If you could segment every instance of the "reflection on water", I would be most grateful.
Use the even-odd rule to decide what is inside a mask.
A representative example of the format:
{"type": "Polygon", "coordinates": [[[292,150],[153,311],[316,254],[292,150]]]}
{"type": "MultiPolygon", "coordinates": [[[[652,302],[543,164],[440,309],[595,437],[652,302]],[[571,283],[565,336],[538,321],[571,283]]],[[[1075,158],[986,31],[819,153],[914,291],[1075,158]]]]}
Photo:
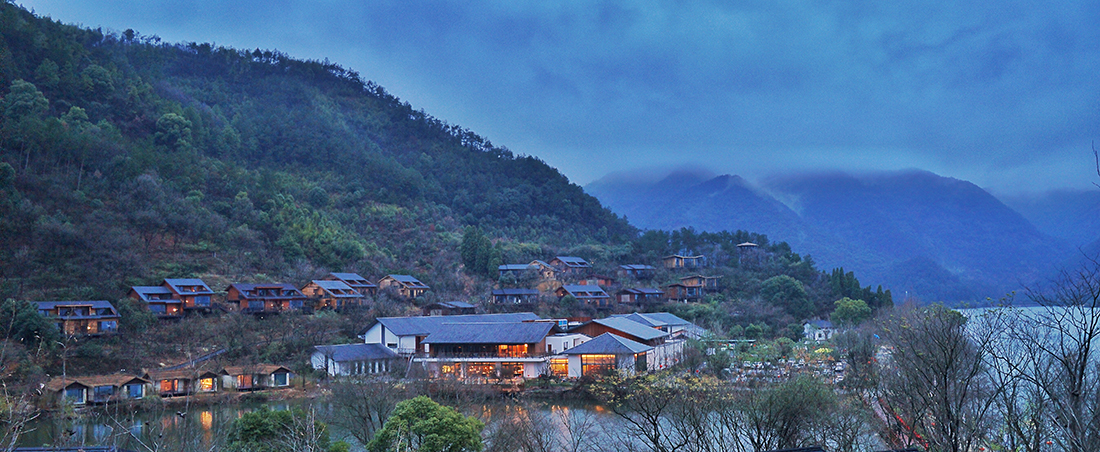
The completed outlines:
{"type": "MultiPolygon", "coordinates": [[[[17,445],[21,447],[72,447],[88,445],[114,446],[139,451],[151,450],[196,451],[219,450],[225,443],[229,426],[244,414],[265,407],[274,410],[284,410],[293,408],[314,409],[319,419],[328,423],[331,439],[348,441],[355,451],[365,450],[352,436],[333,421],[334,410],[331,401],[303,399],[286,401],[256,402],[240,402],[230,405],[188,406],[164,406],[145,411],[136,412],[116,406],[89,411],[74,419],[41,416],[30,425],[33,430],[20,437],[17,445]]],[[[597,436],[608,433],[601,430],[616,421],[615,416],[601,406],[582,403],[544,403],[522,404],[501,402],[468,406],[463,410],[489,424],[513,417],[535,420],[535,424],[566,438],[581,433],[597,436]],[[599,432],[593,427],[599,418],[599,432]]]]}

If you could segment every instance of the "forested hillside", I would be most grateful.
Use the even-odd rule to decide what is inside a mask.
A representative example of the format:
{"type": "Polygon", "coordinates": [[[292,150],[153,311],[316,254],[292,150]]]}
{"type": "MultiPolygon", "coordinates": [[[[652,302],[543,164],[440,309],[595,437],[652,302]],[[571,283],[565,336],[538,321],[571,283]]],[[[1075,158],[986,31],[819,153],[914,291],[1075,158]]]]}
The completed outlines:
{"type": "Polygon", "coordinates": [[[40,18],[6,1],[0,4],[0,109],[4,110],[0,145],[0,298],[117,298],[124,287],[165,277],[216,274],[227,278],[258,279],[308,277],[323,269],[357,271],[377,277],[380,272],[410,272],[431,281],[441,290],[462,291],[455,251],[464,225],[477,225],[495,238],[505,257],[531,258],[579,244],[624,244],[637,232],[538,158],[516,155],[461,127],[450,125],[410,106],[359,75],[329,62],[299,61],[276,51],[231,49],[202,44],[169,44],[150,34],[83,29],[40,18]]]}

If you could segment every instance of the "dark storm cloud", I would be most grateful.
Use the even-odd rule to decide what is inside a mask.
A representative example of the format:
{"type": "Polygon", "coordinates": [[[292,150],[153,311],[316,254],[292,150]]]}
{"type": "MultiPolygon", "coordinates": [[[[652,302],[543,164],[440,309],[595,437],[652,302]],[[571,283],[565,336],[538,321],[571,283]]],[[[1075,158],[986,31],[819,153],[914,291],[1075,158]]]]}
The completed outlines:
{"type": "Polygon", "coordinates": [[[518,152],[540,156],[582,184],[607,172],[634,167],[700,163],[713,170],[750,176],[789,169],[821,168],[890,169],[917,167],[1003,189],[1088,184],[1091,140],[1098,136],[1100,8],[1095,2],[815,2],[793,1],[597,2],[283,1],[274,2],[41,0],[24,3],[63,21],[139,31],[179,41],[208,41],[244,48],[277,48],[300,58],[330,59],[358,71],[419,108],[449,122],[460,124],[518,152]]]}

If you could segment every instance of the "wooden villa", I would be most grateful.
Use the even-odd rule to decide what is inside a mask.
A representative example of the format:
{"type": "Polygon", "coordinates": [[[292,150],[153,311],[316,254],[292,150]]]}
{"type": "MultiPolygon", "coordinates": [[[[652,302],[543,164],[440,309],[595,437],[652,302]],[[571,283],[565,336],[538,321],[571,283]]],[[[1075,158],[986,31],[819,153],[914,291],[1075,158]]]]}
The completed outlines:
{"type": "Polygon", "coordinates": [[[324,280],[337,281],[341,281],[364,296],[369,297],[376,295],[379,287],[365,278],[355,273],[338,273],[334,272],[323,278],[324,280]]]}
{"type": "Polygon", "coordinates": [[[616,294],[617,302],[623,304],[640,304],[657,303],[661,302],[664,296],[664,292],[658,289],[650,288],[629,288],[620,290],[616,294]]]}
{"type": "Polygon", "coordinates": [[[183,307],[183,301],[176,297],[172,290],[167,287],[163,286],[132,286],[128,294],[129,297],[142,303],[160,319],[178,319],[182,317],[184,312],[183,307]]]}
{"type": "Polygon", "coordinates": [[[627,264],[623,265],[620,265],[618,272],[621,277],[642,280],[651,279],[655,276],[656,268],[652,266],[643,264],[627,264]]]}
{"type": "Polygon", "coordinates": [[[405,298],[415,298],[421,295],[431,288],[414,277],[407,275],[387,275],[378,282],[379,288],[383,290],[392,290],[398,295],[405,298]]]}
{"type": "Polygon", "coordinates": [[[596,285],[563,285],[555,292],[559,299],[571,295],[581,302],[599,308],[606,308],[611,306],[612,299],[603,289],[596,285]]]}
{"type": "Polygon", "coordinates": [[[172,297],[181,301],[184,311],[210,312],[213,306],[212,301],[213,291],[200,279],[195,279],[165,279],[162,285],[172,292],[172,297]]]}
{"type": "Polygon", "coordinates": [[[227,289],[227,302],[237,307],[242,313],[257,314],[275,314],[291,312],[299,313],[307,310],[307,297],[299,290],[292,285],[283,283],[247,284],[237,283],[230,285],[227,289]]]}
{"type": "Polygon", "coordinates": [[[677,255],[669,255],[662,258],[662,263],[666,269],[675,270],[701,268],[704,263],[704,256],[700,255],[695,256],[677,255]]]}
{"type": "Polygon", "coordinates": [[[57,325],[59,331],[66,335],[99,335],[117,333],[120,314],[110,302],[101,300],[95,301],[52,301],[36,302],[38,313],[57,325]]]}
{"type": "Polygon", "coordinates": [[[355,308],[363,306],[365,302],[364,296],[344,282],[337,280],[313,280],[301,289],[302,294],[311,299],[311,304],[314,310],[329,309],[341,310],[347,308],[355,308]]]}

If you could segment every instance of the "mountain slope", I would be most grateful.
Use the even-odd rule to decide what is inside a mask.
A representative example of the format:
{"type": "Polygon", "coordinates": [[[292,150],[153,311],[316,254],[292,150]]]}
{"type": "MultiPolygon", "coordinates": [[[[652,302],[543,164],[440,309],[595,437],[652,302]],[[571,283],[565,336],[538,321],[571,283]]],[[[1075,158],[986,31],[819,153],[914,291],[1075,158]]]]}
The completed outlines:
{"type": "Polygon", "coordinates": [[[0,4],[0,173],[0,296],[117,298],[128,284],[153,282],[162,277],[213,274],[245,279],[306,279],[330,270],[358,271],[375,278],[390,272],[412,273],[432,282],[442,292],[464,290],[454,250],[464,225],[476,225],[501,239],[502,252],[520,259],[580,243],[611,244],[634,237],[635,230],[555,170],[536,158],[516,155],[463,128],[445,123],[407,104],[353,72],[327,62],[300,61],[278,52],[237,50],[202,44],[170,44],[129,30],[121,34],[77,28],[35,16],[7,1],[0,4]]]}
{"type": "MultiPolygon", "coordinates": [[[[1062,248],[1041,233],[1017,213],[974,184],[925,172],[910,171],[857,176],[840,173],[800,175],[772,179],[765,182],[766,193],[730,175],[690,185],[693,189],[676,193],[699,201],[692,209],[699,216],[671,226],[691,226],[702,230],[743,229],[766,231],[773,240],[783,240],[810,254],[825,268],[841,265],[862,275],[868,282],[885,284],[900,295],[904,293],[926,300],[958,301],[1000,297],[1010,290],[1048,277],[1059,261],[1062,248]],[[738,180],[738,190],[710,191],[700,188],[714,185],[723,186],[730,180],[738,180]],[[775,208],[779,198],[791,209],[775,208]]],[[[658,185],[623,190],[595,183],[585,189],[644,229],[670,227],[668,222],[654,221],[638,210],[639,205],[656,212],[683,212],[678,198],[653,194],[658,185]]]]}
{"type": "Polygon", "coordinates": [[[593,182],[585,187],[586,192],[595,196],[612,210],[625,215],[634,224],[644,228],[670,230],[691,227],[706,231],[743,230],[756,232],[787,241],[793,245],[803,243],[806,227],[795,212],[771,196],[753,187],[741,177],[727,175],[710,178],[691,172],[675,172],[652,184],[633,182],[627,179],[605,179],[593,182]]]}

